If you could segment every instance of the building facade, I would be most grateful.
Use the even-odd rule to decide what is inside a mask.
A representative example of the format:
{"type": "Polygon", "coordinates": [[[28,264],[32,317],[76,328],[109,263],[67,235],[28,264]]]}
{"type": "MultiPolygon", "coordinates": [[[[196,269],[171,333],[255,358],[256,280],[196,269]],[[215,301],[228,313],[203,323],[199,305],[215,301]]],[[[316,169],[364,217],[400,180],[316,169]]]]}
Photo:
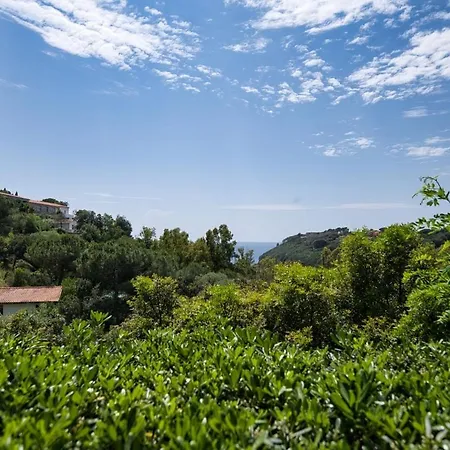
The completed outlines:
{"type": "Polygon", "coordinates": [[[70,213],[70,209],[68,205],[34,200],[23,197],[2,192],[0,192],[0,195],[15,200],[22,201],[28,204],[34,211],[38,215],[51,217],[56,227],[64,230],[68,232],[74,232],[76,229],[76,221],[70,213]]]}
{"type": "Polygon", "coordinates": [[[24,310],[33,311],[45,304],[58,302],[61,296],[62,290],[62,286],[54,286],[50,287],[4,287],[0,288],[0,315],[8,316],[24,310]]]}

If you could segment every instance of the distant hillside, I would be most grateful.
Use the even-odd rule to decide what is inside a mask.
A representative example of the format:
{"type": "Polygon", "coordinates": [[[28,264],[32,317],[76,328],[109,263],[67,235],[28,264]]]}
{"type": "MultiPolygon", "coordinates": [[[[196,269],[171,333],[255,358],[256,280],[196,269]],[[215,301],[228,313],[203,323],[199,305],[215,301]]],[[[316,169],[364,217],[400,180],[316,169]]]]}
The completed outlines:
{"type": "MultiPolygon", "coordinates": [[[[342,239],[350,233],[349,228],[339,228],[335,229],[331,229],[321,232],[313,232],[295,235],[284,239],[282,243],[261,255],[261,259],[266,257],[273,258],[281,262],[294,261],[298,261],[306,265],[316,266],[320,264],[323,248],[327,247],[333,250],[338,247],[342,239]]],[[[433,243],[436,247],[440,247],[445,242],[450,240],[450,234],[447,230],[432,234],[425,230],[421,232],[425,241],[433,243]]],[[[373,232],[375,236],[378,232],[373,232]]]]}
{"type": "Polygon", "coordinates": [[[267,257],[274,258],[280,262],[291,261],[299,261],[306,265],[319,265],[323,248],[328,247],[332,250],[338,247],[340,242],[343,237],[347,236],[350,232],[348,228],[337,228],[328,230],[321,232],[312,232],[304,234],[300,234],[286,238],[282,243],[262,255],[261,258],[267,257]]]}

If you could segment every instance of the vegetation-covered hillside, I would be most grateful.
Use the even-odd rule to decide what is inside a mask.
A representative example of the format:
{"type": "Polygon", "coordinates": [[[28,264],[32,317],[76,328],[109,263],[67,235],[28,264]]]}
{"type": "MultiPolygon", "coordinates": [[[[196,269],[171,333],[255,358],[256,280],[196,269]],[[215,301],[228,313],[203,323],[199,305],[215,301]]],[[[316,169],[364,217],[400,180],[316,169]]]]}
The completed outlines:
{"type": "Polygon", "coordinates": [[[273,258],[280,262],[293,261],[298,261],[306,265],[318,266],[321,262],[321,257],[323,249],[327,247],[331,250],[337,249],[343,237],[347,236],[349,232],[348,228],[338,228],[336,229],[330,229],[323,232],[312,232],[304,234],[300,234],[284,239],[282,243],[262,255],[261,258],[273,258]]]}
{"type": "MultiPolygon", "coordinates": [[[[264,253],[260,258],[272,258],[279,262],[300,262],[306,265],[317,266],[323,264],[324,248],[328,248],[332,252],[338,248],[344,237],[348,236],[350,232],[348,228],[339,228],[335,229],[331,229],[321,232],[310,232],[289,237],[283,240],[283,242],[272,249],[264,253]]],[[[438,247],[442,246],[445,242],[450,240],[450,233],[446,230],[441,230],[437,232],[432,232],[428,229],[419,231],[425,242],[429,242],[438,247]]],[[[379,230],[367,230],[368,235],[374,237],[378,236],[384,229],[379,230]]]]}

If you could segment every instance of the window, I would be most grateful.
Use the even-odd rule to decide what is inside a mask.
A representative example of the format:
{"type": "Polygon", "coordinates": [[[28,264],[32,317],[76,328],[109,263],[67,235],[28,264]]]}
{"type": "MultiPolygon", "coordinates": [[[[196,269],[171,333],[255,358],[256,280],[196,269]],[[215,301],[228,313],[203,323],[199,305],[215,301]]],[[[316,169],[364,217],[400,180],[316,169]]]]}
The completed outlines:
{"type": "Polygon", "coordinates": [[[3,315],[3,304],[0,304],[0,315],[3,315]]]}

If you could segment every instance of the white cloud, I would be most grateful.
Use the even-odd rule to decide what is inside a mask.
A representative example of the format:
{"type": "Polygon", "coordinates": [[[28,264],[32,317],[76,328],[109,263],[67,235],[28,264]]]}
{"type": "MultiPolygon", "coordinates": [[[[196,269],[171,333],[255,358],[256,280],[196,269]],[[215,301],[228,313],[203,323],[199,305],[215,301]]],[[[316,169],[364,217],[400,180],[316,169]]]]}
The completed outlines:
{"type": "Polygon", "coordinates": [[[262,38],[256,38],[258,39],[244,41],[240,43],[232,45],[225,46],[224,48],[231,51],[241,53],[259,53],[264,51],[271,41],[270,39],[262,38]]]}
{"type": "Polygon", "coordinates": [[[193,76],[186,74],[178,74],[168,71],[162,71],[158,69],[153,69],[153,72],[160,77],[163,78],[164,82],[168,84],[173,84],[177,83],[181,81],[192,82],[200,82],[203,80],[199,77],[193,76]]]}
{"type": "Polygon", "coordinates": [[[0,0],[0,12],[26,27],[37,33],[51,46],[84,58],[93,57],[111,65],[126,69],[147,62],[170,64],[181,59],[192,58],[199,50],[198,36],[190,30],[171,25],[161,16],[144,17],[128,10],[125,0],[107,0],[103,1],[89,0],[0,0]]]}
{"type": "Polygon", "coordinates": [[[350,45],[363,45],[367,43],[369,39],[369,36],[359,36],[357,37],[347,43],[350,45]]]}
{"type": "Polygon", "coordinates": [[[23,90],[23,89],[27,89],[27,86],[23,84],[16,83],[10,82],[6,80],[0,78],[0,88],[9,88],[23,90]]]}
{"type": "Polygon", "coordinates": [[[151,15],[156,16],[161,16],[162,14],[162,12],[154,8],[151,8],[147,6],[143,9],[151,15]]]}
{"type": "Polygon", "coordinates": [[[407,0],[225,0],[225,3],[240,3],[247,7],[256,8],[262,11],[262,16],[252,24],[256,29],[273,29],[302,26],[307,27],[309,33],[316,33],[339,27],[380,14],[391,15],[405,11],[407,7],[407,0]]]}
{"type": "Polygon", "coordinates": [[[307,67],[316,67],[316,66],[320,67],[324,65],[325,63],[325,61],[320,58],[315,58],[311,59],[308,59],[304,61],[304,65],[307,67]]]}
{"type": "Polygon", "coordinates": [[[196,93],[200,93],[201,92],[199,88],[196,87],[189,84],[183,83],[182,86],[184,90],[196,93]]]}
{"type": "Polygon", "coordinates": [[[259,95],[260,93],[258,89],[248,86],[241,86],[241,88],[244,92],[249,93],[251,93],[259,95]]]}
{"type": "Polygon", "coordinates": [[[447,111],[431,111],[424,107],[416,107],[409,110],[405,110],[403,113],[403,117],[408,118],[420,118],[424,117],[431,116],[446,114],[449,112],[447,111]]]}
{"type": "MultiPolygon", "coordinates": [[[[364,150],[375,147],[374,140],[370,138],[359,136],[361,137],[354,137],[348,138],[341,140],[334,144],[330,144],[326,146],[321,145],[317,145],[313,148],[320,149],[323,155],[329,157],[336,157],[346,155],[352,155],[356,154],[359,150],[364,150]],[[323,147],[326,149],[322,151],[323,147]]],[[[350,136],[355,134],[354,132],[350,132],[345,135],[350,136]]]]}
{"type": "Polygon", "coordinates": [[[297,104],[300,103],[305,103],[312,102],[316,100],[314,96],[310,92],[305,91],[298,93],[294,91],[292,87],[288,83],[284,82],[279,85],[278,95],[279,97],[277,105],[279,108],[284,102],[297,104]]]}
{"type": "Polygon", "coordinates": [[[425,144],[429,145],[433,145],[445,142],[450,142],[450,138],[443,138],[438,136],[434,136],[436,137],[429,138],[425,140],[425,144]]]}
{"type": "Polygon", "coordinates": [[[276,92],[274,87],[270,85],[264,85],[261,90],[266,94],[270,95],[274,95],[275,93],[276,92]]]}
{"type": "Polygon", "coordinates": [[[450,29],[446,28],[442,30],[425,33],[420,32],[415,34],[410,40],[410,48],[400,54],[396,53],[386,54],[373,59],[369,64],[353,73],[349,78],[350,82],[354,83],[358,86],[364,100],[368,103],[374,103],[383,99],[401,99],[414,95],[431,93],[439,87],[440,80],[450,79],[450,29]]]}
{"type": "Polygon", "coordinates": [[[350,141],[356,146],[357,146],[363,149],[369,148],[374,146],[374,141],[371,139],[366,138],[362,137],[363,138],[355,138],[350,141]]]}
{"type": "Polygon", "coordinates": [[[420,158],[437,157],[442,156],[448,152],[450,148],[435,147],[429,146],[423,146],[419,147],[409,147],[407,152],[407,156],[415,157],[420,158]]]}
{"type": "Polygon", "coordinates": [[[216,69],[203,65],[198,65],[197,68],[198,71],[208,76],[209,77],[215,77],[217,78],[222,77],[222,74],[220,70],[216,69]]]}
{"type": "Polygon", "coordinates": [[[425,117],[429,115],[429,111],[426,108],[422,107],[417,107],[409,110],[405,110],[402,115],[406,118],[418,118],[425,117]]]}
{"type": "Polygon", "coordinates": [[[335,157],[339,156],[339,152],[333,147],[328,147],[323,153],[324,156],[331,157],[335,157]]]}

